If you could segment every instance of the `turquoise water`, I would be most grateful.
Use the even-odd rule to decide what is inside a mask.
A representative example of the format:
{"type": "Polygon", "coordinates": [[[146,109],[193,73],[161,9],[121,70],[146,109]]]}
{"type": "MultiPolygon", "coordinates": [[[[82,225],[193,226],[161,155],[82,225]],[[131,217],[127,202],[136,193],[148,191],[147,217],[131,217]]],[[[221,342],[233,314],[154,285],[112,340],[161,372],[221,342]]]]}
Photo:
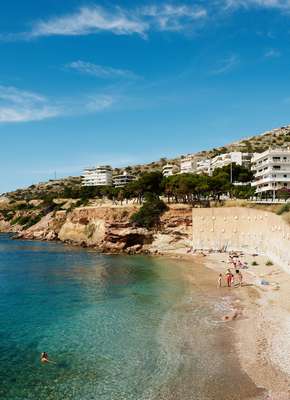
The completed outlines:
{"type": "Polygon", "coordinates": [[[246,377],[241,376],[232,354],[225,357],[219,341],[226,336],[218,321],[223,311],[223,302],[216,304],[216,293],[206,294],[206,282],[203,287],[196,277],[197,282],[187,283],[180,264],[143,257],[103,256],[91,251],[76,249],[56,243],[21,241],[11,240],[9,235],[1,234],[0,240],[0,396],[2,400],[50,399],[59,400],[68,399],[81,400],[96,399],[100,400],[199,399],[242,399],[241,394],[233,393],[235,379],[242,389],[245,385],[251,396],[256,390],[246,377]],[[56,364],[40,365],[39,354],[45,350],[56,364]]]}

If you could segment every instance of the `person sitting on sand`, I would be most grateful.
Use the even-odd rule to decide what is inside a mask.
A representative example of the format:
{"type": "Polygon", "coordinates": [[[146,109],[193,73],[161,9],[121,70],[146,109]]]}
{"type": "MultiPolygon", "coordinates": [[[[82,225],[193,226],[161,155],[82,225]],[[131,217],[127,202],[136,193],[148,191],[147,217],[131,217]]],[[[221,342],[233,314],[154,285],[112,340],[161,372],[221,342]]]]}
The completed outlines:
{"type": "Polygon", "coordinates": [[[233,278],[234,277],[230,269],[228,269],[226,274],[227,286],[230,287],[232,286],[233,278]]]}
{"type": "Polygon", "coordinates": [[[217,287],[220,288],[222,287],[222,274],[220,273],[218,278],[217,287]]]}
{"type": "Polygon", "coordinates": [[[45,363],[49,362],[49,358],[47,352],[42,352],[41,354],[40,361],[43,363],[45,363]]]}

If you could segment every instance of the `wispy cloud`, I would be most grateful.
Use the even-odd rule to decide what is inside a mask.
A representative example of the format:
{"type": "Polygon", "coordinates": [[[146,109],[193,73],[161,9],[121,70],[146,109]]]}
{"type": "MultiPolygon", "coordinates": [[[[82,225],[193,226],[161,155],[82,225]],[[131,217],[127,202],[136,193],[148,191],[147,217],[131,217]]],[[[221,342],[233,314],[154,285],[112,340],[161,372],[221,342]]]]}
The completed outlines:
{"type": "Polygon", "coordinates": [[[217,75],[224,74],[231,71],[232,70],[237,66],[239,65],[240,61],[240,59],[238,55],[234,54],[231,55],[226,57],[218,62],[216,66],[211,72],[212,75],[217,75]]]}
{"type": "Polygon", "coordinates": [[[136,33],[143,35],[148,28],[147,24],[134,15],[130,14],[125,10],[118,8],[114,11],[110,11],[98,6],[92,7],[83,7],[74,13],[50,19],[46,21],[41,21],[35,24],[31,34],[33,36],[69,35],[86,35],[96,33],[100,31],[109,31],[118,35],[126,35],[136,33]]]}
{"type": "Polygon", "coordinates": [[[147,19],[148,22],[151,27],[163,31],[181,31],[186,30],[191,27],[194,22],[203,19],[207,18],[207,10],[203,7],[192,6],[186,5],[180,5],[165,4],[161,5],[153,5],[141,8],[139,11],[140,15],[147,19]]]}
{"type": "Polygon", "coordinates": [[[23,91],[13,87],[0,86],[0,122],[20,122],[35,121],[55,117],[61,113],[61,110],[57,107],[50,104],[46,98],[35,93],[26,91],[23,91]]]}
{"type": "Polygon", "coordinates": [[[120,7],[106,8],[99,6],[91,6],[83,7],[73,13],[54,17],[49,19],[36,22],[33,26],[32,31],[25,34],[26,38],[57,35],[70,36],[95,34],[101,32],[110,32],[117,35],[127,35],[138,34],[145,38],[151,30],[168,31],[183,31],[193,27],[194,22],[207,18],[207,12],[204,7],[193,5],[187,5],[159,4],[148,7],[139,7],[132,9],[125,9],[120,7]]]}
{"type": "Polygon", "coordinates": [[[4,41],[27,40],[40,37],[57,36],[82,36],[107,32],[116,35],[138,35],[144,38],[148,37],[150,32],[177,32],[184,33],[193,32],[200,28],[209,24],[222,16],[236,12],[240,9],[245,9],[250,10],[254,8],[269,9],[275,9],[290,14],[290,0],[199,0],[198,3],[187,3],[157,2],[144,6],[137,6],[129,8],[114,6],[109,7],[95,5],[83,6],[69,13],[52,17],[45,19],[34,21],[30,30],[25,32],[15,33],[0,34],[0,40],[4,41]]]}
{"type": "Polygon", "coordinates": [[[279,50],[275,49],[270,49],[265,52],[264,57],[269,58],[279,58],[281,56],[281,52],[279,50]]]}
{"type": "Polygon", "coordinates": [[[222,0],[227,8],[230,9],[235,9],[243,7],[244,8],[258,7],[263,8],[268,8],[284,10],[290,10],[290,0],[222,0]]]}
{"type": "Polygon", "coordinates": [[[53,101],[41,95],[28,91],[24,91],[14,87],[0,86],[0,123],[16,123],[23,122],[38,121],[50,118],[62,116],[69,116],[93,113],[102,111],[108,109],[114,104],[115,100],[114,96],[110,95],[97,94],[93,95],[87,95],[75,101],[75,99],[58,99],[57,101],[53,101]]]}
{"type": "Polygon", "coordinates": [[[135,73],[129,70],[119,69],[113,68],[79,60],[67,64],[65,67],[69,69],[74,70],[80,73],[89,75],[100,78],[106,79],[117,78],[137,79],[139,77],[135,73]]]}

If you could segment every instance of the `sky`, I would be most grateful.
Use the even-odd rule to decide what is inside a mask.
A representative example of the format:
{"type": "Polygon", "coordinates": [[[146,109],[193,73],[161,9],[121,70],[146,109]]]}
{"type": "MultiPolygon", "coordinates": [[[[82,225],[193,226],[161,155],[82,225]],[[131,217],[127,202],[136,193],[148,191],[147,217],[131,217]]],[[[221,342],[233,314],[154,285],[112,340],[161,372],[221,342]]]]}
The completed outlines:
{"type": "Polygon", "coordinates": [[[108,163],[114,167],[131,165],[194,152],[226,144],[239,139],[290,123],[290,0],[220,0],[172,1],[154,0],[150,1],[40,0],[10,0],[1,3],[0,11],[0,193],[57,177],[80,175],[84,167],[108,163]]]}

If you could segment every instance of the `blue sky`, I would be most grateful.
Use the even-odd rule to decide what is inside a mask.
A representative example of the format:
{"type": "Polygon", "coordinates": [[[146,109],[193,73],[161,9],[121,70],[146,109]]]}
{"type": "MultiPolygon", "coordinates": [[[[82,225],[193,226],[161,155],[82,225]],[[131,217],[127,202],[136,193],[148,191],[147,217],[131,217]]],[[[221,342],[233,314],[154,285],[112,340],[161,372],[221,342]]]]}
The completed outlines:
{"type": "Polygon", "coordinates": [[[1,5],[0,22],[0,135],[1,139],[0,162],[0,193],[52,178],[55,171],[58,177],[69,175],[79,175],[83,167],[96,164],[109,163],[115,166],[124,166],[188,153],[225,144],[237,139],[290,123],[290,0],[272,0],[152,1],[36,0],[11,0],[1,5]]]}

